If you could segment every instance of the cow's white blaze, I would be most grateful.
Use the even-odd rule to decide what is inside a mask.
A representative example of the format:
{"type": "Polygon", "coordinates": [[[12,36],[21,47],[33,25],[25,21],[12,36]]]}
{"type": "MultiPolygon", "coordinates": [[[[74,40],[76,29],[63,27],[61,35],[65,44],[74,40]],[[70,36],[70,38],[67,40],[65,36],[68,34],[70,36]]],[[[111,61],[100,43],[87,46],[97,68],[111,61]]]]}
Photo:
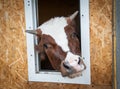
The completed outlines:
{"type": "Polygon", "coordinates": [[[46,34],[51,36],[60,47],[66,52],[70,50],[68,45],[68,41],[67,36],[65,32],[64,27],[68,25],[66,20],[65,17],[55,17],[57,18],[53,18],[48,21],[44,23],[40,26],[37,28],[40,28],[42,32],[42,34],[46,34]]]}

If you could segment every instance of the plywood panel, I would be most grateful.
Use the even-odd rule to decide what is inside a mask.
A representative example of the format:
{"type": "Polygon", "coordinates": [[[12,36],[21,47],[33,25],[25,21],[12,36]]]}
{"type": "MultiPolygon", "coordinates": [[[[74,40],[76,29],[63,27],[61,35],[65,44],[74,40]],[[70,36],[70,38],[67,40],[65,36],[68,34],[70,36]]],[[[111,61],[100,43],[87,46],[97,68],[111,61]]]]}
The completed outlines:
{"type": "Polygon", "coordinates": [[[24,5],[23,1],[19,0],[0,0],[0,89],[26,89],[27,85],[27,83],[26,85],[28,79],[27,78],[27,65],[26,48],[25,34],[24,29],[25,31],[24,11],[23,5],[24,5]]]}
{"type": "Polygon", "coordinates": [[[112,0],[99,0],[101,1],[95,0],[91,0],[90,5],[90,23],[91,39],[91,59],[92,75],[92,82],[93,84],[102,85],[107,85],[111,84],[112,80],[111,82],[112,72],[112,10],[111,12],[112,8],[112,3],[111,5],[112,0]]]}
{"type": "Polygon", "coordinates": [[[47,83],[40,83],[28,82],[27,63],[26,43],[25,34],[25,30],[24,9],[24,4],[23,0],[0,0],[0,89],[57,89],[55,88],[62,89],[112,89],[112,39],[112,0],[90,0],[90,37],[91,43],[90,41],[91,50],[90,48],[91,54],[91,71],[92,75],[91,76],[92,80],[92,84],[89,86],[83,85],[67,84],[47,83]]]}
{"type": "Polygon", "coordinates": [[[112,88],[109,84],[109,86],[100,85],[102,86],[90,85],[86,85],[72,84],[63,84],[49,83],[36,83],[30,82],[29,85],[30,83],[29,89],[35,89],[33,88],[40,89],[112,89],[112,88]]]}

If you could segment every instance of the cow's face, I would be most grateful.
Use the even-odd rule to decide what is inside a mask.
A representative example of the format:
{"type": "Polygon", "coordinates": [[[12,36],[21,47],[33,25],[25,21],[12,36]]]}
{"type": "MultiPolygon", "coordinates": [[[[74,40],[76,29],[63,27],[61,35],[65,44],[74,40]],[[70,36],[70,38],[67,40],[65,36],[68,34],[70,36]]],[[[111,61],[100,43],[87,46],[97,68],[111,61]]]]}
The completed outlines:
{"type": "Polygon", "coordinates": [[[76,32],[76,30],[75,26],[73,22],[69,23],[65,28],[65,30],[67,37],[68,41],[68,45],[70,49],[70,51],[68,51],[64,60],[62,61],[61,66],[61,71],[63,76],[68,76],[72,78],[73,77],[78,76],[80,75],[82,71],[86,69],[86,67],[80,55],[81,55],[80,42],[78,36],[79,33],[76,32]]]}
{"type": "Polygon", "coordinates": [[[53,68],[57,70],[61,71],[62,75],[65,76],[72,77],[70,78],[80,75],[81,72],[86,68],[84,63],[80,56],[80,42],[78,38],[75,26],[73,23],[73,20],[71,20],[75,17],[73,15],[75,15],[78,13],[76,12],[70,17],[67,18],[63,17],[57,17],[48,21],[44,23],[40,26],[39,26],[37,30],[35,30],[31,31],[27,30],[28,33],[36,34],[40,39],[39,44],[37,47],[39,49],[40,53],[45,53],[49,59],[50,63],[51,63],[53,68]]]}

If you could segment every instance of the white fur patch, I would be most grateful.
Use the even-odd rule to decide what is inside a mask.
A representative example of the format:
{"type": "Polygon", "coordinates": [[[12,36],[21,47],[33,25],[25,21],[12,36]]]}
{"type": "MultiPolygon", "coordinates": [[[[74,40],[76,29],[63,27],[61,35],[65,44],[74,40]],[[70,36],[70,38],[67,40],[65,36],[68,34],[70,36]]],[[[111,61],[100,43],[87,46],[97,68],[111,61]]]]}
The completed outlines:
{"type": "Polygon", "coordinates": [[[68,42],[67,36],[64,30],[64,27],[68,25],[66,20],[65,17],[55,17],[57,18],[53,18],[48,21],[44,23],[40,26],[37,28],[40,28],[42,32],[42,34],[46,34],[51,36],[55,41],[63,50],[64,51],[66,52],[69,51],[68,42]]]}
{"type": "Polygon", "coordinates": [[[66,58],[65,57],[65,62],[68,62],[71,66],[75,67],[73,68],[77,70],[75,71],[80,71],[84,70],[85,67],[83,63],[79,64],[78,63],[79,59],[80,61],[79,57],[81,57],[79,55],[75,55],[70,52],[68,52],[66,58]]]}
{"type": "Polygon", "coordinates": [[[79,59],[80,56],[78,55],[76,55],[70,52],[68,52],[66,57],[65,60],[66,61],[71,65],[74,66],[78,63],[79,59]]]}

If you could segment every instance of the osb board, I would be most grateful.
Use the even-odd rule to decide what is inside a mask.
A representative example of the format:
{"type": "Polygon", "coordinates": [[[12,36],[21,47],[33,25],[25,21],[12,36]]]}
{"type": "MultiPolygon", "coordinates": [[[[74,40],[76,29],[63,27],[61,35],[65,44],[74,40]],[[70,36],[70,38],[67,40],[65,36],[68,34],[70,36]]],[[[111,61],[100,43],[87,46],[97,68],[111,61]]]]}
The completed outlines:
{"type": "Polygon", "coordinates": [[[112,52],[112,0],[90,0],[90,31],[91,39],[90,37],[91,45],[91,64],[92,82],[93,84],[108,85],[112,83],[112,52]]]}
{"type": "Polygon", "coordinates": [[[91,76],[92,80],[92,84],[89,86],[83,85],[67,84],[47,83],[38,83],[28,82],[27,61],[26,46],[25,31],[24,8],[24,4],[23,0],[0,0],[0,89],[57,89],[55,88],[62,89],[112,89],[112,77],[111,79],[112,73],[112,26],[112,0],[90,0],[90,43],[91,49],[90,47],[91,55],[91,71],[92,75],[91,76]]]}
{"type": "Polygon", "coordinates": [[[27,73],[27,65],[26,48],[25,31],[24,32],[25,28],[24,13],[24,5],[23,1],[19,0],[0,0],[0,89],[25,89],[28,78],[27,73]]]}

